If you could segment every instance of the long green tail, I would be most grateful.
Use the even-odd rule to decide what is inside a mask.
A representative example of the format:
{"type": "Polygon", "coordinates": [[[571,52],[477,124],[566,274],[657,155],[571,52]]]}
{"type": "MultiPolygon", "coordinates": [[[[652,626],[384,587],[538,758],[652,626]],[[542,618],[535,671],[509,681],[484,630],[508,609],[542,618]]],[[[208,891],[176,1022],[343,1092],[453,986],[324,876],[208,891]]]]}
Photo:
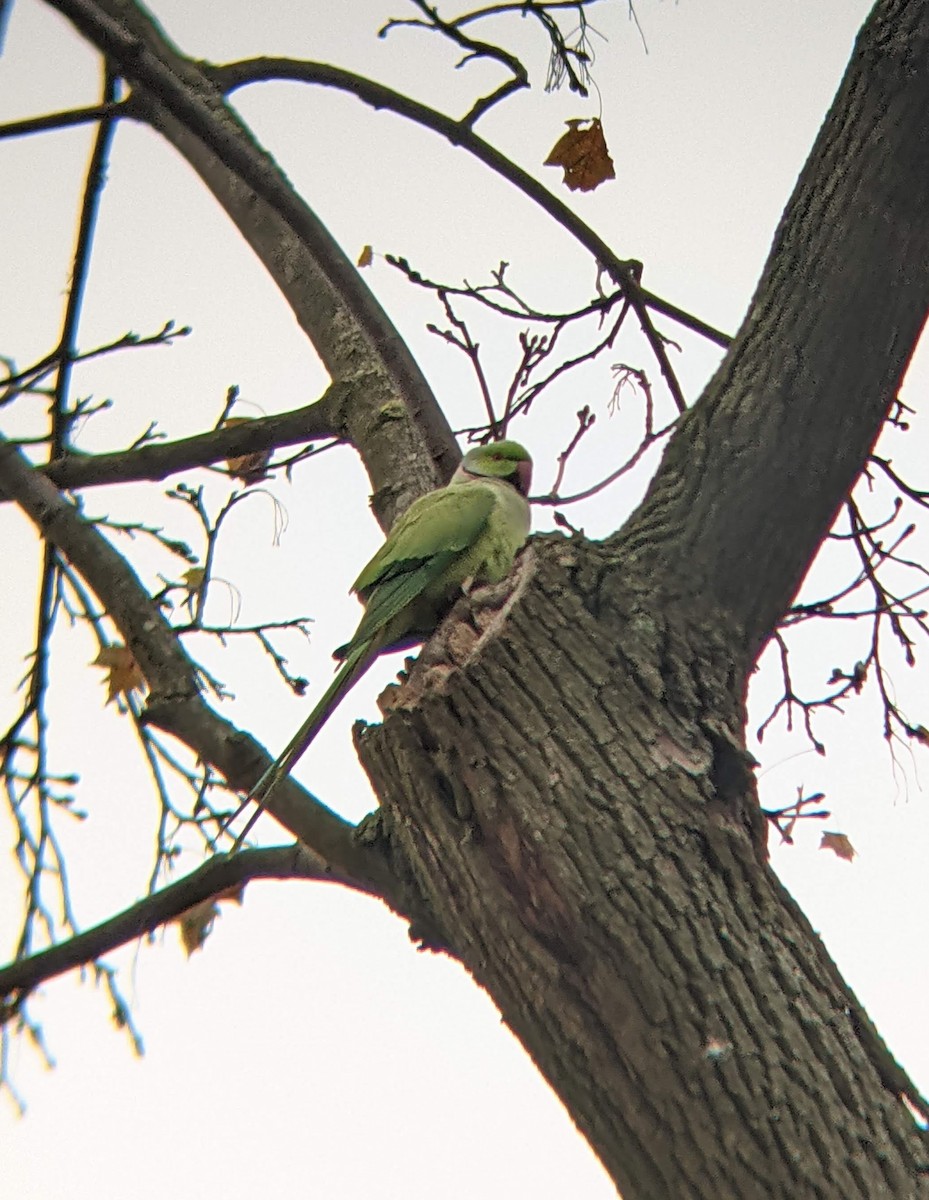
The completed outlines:
{"type": "Polygon", "coordinates": [[[377,644],[369,641],[350,651],[328,687],[307,718],[282,753],[261,777],[226,823],[226,829],[252,801],[257,802],[257,807],[236,839],[231,852],[237,851],[266,806],[273,791],[290,772],[347,692],[365,672],[380,652],[377,644]]]}

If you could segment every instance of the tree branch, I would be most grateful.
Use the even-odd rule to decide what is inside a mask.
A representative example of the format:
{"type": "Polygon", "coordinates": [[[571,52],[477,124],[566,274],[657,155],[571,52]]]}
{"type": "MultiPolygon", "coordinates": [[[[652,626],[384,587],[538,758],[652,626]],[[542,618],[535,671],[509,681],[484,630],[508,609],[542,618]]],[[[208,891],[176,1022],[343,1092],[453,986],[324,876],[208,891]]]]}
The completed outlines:
{"type": "MultiPolygon", "coordinates": [[[[52,412],[51,457],[58,457],[63,453],[70,439],[71,418],[67,410],[68,394],[73,362],[77,352],[77,333],[91,258],[94,235],[116,121],[112,116],[104,116],[98,127],[86,181],[81,209],[73,264],[70,276],[71,281],[61,335],[56,353],[59,363],[56,378],[52,412]]],[[[118,90],[118,79],[106,68],[104,75],[102,106],[107,107],[115,103],[118,90]]]]}
{"type": "MultiPolygon", "coordinates": [[[[487,42],[476,40],[463,33],[460,27],[464,23],[459,18],[448,22],[441,17],[436,7],[419,0],[412,0],[428,20],[420,22],[422,28],[431,29],[441,33],[467,52],[465,57],[458,65],[480,58],[488,58],[504,66],[510,73],[510,78],[488,95],[478,99],[464,119],[465,123],[472,125],[493,106],[518,90],[529,86],[528,72],[522,62],[514,55],[500,47],[487,42]]],[[[385,36],[393,23],[389,21],[380,32],[380,36],[385,36]]]]}
{"type": "MultiPolygon", "coordinates": [[[[32,519],[42,536],[59,548],[92,588],[140,667],[152,693],[144,717],[179,738],[204,761],[211,764],[224,775],[234,789],[247,791],[270,765],[271,756],[206,705],[199,692],[197,670],[159,608],[147,594],[131,567],[92,524],[88,523],[40,472],[30,466],[20,451],[0,437],[0,486],[32,519]]],[[[354,840],[354,828],[290,779],[274,793],[268,810],[333,871],[343,873],[369,886],[400,911],[394,880],[379,854],[354,840]]]]}
{"type": "Polygon", "coordinates": [[[785,212],[751,307],[729,353],[697,405],[681,419],[640,510],[610,544],[621,560],[633,555],[655,605],[655,589],[698,598],[709,609],[722,609],[744,634],[746,650],[752,658],[783,615],[861,469],[889,411],[923,325],[929,303],[929,148],[923,116],[929,109],[929,73],[920,65],[929,59],[929,30],[925,2],[882,0],[861,32],[847,73],[785,212]]]}
{"type": "Polygon", "coordinates": [[[303,879],[337,883],[367,894],[373,894],[365,883],[330,868],[301,844],[246,850],[236,854],[215,856],[184,878],[149,896],[96,926],[43,951],[0,968],[0,1023],[3,1015],[3,998],[18,1003],[37,986],[74,968],[93,961],[122,945],[150,933],[194,906],[227,889],[258,879],[303,879]]]}
{"type": "Polygon", "coordinates": [[[444,415],[408,349],[359,274],[325,228],[227,104],[201,64],[179,54],[140,6],[115,0],[47,0],[51,7],[63,13],[90,42],[115,63],[132,85],[137,115],[164,135],[189,162],[226,211],[274,279],[333,379],[356,385],[351,400],[338,414],[339,433],[359,449],[373,484],[375,511],[385,524],[413,499],[451,476],[460,455],[444,415]]]}
{"type": "Polygon", "coordinates": [[[131,113],[131,101],[124,100],[103,103],[82,108],[25,119],[0,125],[0,140],[29,135],[46,131],[55,131],[108,118],[127,116],[131,113]]]}
{"type": "Polygon", "coordinates": [[[285,413],[218,428],[205,433],[173,441],[147,444],[136,449],[93,455],[70,453],[50,463],[43,471],[62,490],[141,480],[161,480],[175,473],[258,452],[306,442],[313,438],[336,436],[336,415],[350,388],[347,384],[334,383],[315,403],[285,413]]]}
{"type": "Polygon", "coordinates": [[[96,594],[110,618],[119,629],[154,693],[180,697],[199,696],[196,667],[179,644],[171,628],[156,605],[146,593],[134,571],[103,535],[81,517],[78,511],[10,442],[0,436],[0,486],[9,498],[14,499],[33,521],[42,537],[55,546],[71,561],[96,594]]]}
{"type": "MultiPolygon", "coordinates": [[[[52,788],[48,765],[48,695],[50,675],[51,642],[59,609],[59,557],[52,542],[44,542],[38,593],[36,632],[26,701],[20,715],[0,741],[5,790],[17,832],[16,857],[26,881],[26,902],[17,956],[28,954],[32,946],[36,921],[41,921],[50,940],[54,939],[57,923],[46,897],[46,881],[57,893],[62,925],[71,932],[74,928],[68,874],[54,820],[65,806],[52,788]],[[21,761],[32,759],[31,773],[23,780],[18,771],[21,761]],[[31,724],[34,744],[24,734],[31,724]]],[[[68,389],[83,295],[90,262],[98,207],[113,129],[113,121],[106,117],[97,129],[81,205],[78,232],[62,329],[54,356],[58,364],[49,406],[50,429],[46,440],[55,454],[67,444],[76,409],[69,406],[68,389]]],[[[104,81],[103,102],[108,105],[116,99],[116,81],[107,70],[104,81]]]]}
{"type": "Polygon", "coordinates": [[[730,340],[727,335],[641,288],[637,279],[638,265],[619,258],[607,243],[568,206],[532,176],[475,133],[467,119],[457,120],[378,83],[329,64],[283,58],[257,58],[210,68],[210,75],[226,93],[251,83],[274,80],[301,81],[348,91],[373,108],[389,110],[446,138],[452,145],[461,147],[535,203],[590,253],[624,291],[636,314],[672,392],[682,409],[683,401],[660,337],[654,330],[647,310],[651,308],[668,316],[720,346],[727,347],[730,340]]]}

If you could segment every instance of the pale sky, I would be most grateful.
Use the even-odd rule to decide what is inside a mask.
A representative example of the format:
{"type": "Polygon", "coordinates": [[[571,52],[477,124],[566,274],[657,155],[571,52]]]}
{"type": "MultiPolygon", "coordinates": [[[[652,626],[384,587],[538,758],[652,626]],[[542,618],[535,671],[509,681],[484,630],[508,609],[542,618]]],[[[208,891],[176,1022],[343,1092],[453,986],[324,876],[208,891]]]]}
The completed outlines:
{"type": "MultiPolygon", "coordinates": [[[[0,1097],[0,1158],[6,1191],[20,1200],[243,1198],[259,1194],[419,1200],[481,1196],[605,1200],[614,1188],[487,998],[455,963],[414,952],[403,925],[376,903],[323,885],[251,884],[243,908],[226,910],[204,950],[187,961],[175,930],[113,955],[147,1049],[140,1061],[110,1023],[105,995],[71,977],[48,984],[32,1006],[59,1066],[49,1073],[25,1041],[14,1054],[13,1076],[29,1108],[23,1119],[0,1097]]],[[[752,293],[778,218],[830,102],[869,4],[858,0],[748,4],[732,0],[638,0],[648,54],[619,0],[592,15],[610,41],[598,43],[597,79],[617,180],[573,203],[619,253],[645,262],[645,286],[733,333],[752,293]]],[[[110,356],[75,372],[75,394],[113,397],[116,405],[80,433],[85,450],[119,449],[156,418],[170,438],[197,432],[216,418],[227,386],[237,383],[257,415],[308,404],[325,383],[314,354],[236,232],[171,149],[145,130],[126,125],[117,134],[80,341],[89,347],[131,329],[148,334],[172,317],[195,333],[174,347],[110,356]]],[[[527,294],[565,305],[591,297],[594,275],[583,255],[542,215],[446,143],[347,97],[290,85],[264,85],[237,94],[239,109],[353,258],[364,246],[405,255],[434,278],[480,281],[504,258],[527,294]]],[[[929,1052],[924,1035],[926,866],[929,844],[926,752],[891,763],[873,698],[864,698],[846,719],[822,720],[827,760],[778,727],[760,748],[762,802],[779,808],[803,787],[827,792],[828,828],[847,832],[860,855],[852,865],[818,849],[820,827],[801,829],[794,848],[773,848],[773,861],[895,1053],[924,1091],[929,1090],[929,1052]]],[[[268,487],[289,517],[278,546],[271,500],[257,496],[234,516],[215,571],[240,593],[242,622],[307,614],[315,620],[310,648],[293,638],[284,649],[315,695],[329,677],[331,650],[349,635],[358,613],[346,589],[378,541],[361,470],[346,451],[318,459],[268,487]]],[[[143,895],[150,867],[157,808],[125,723],[105,701],[89,638],[62,626],[53,693],[55,767],[82,772],[79,796],[90,820],[63,824],[78,917],[87,927],[143,895]]],[[[163,3],[152,7],[185,52],[219,61],[271,52],[336,62],[461,114],[486,71],[460,70],[438,40],[403,29],[380,41],[375,32],[386,17],[408,15],[404,2],[163,3]]],[[[90,134],[77,130],[0,143],[0,351],[23,365],[49,351],[59,329],[90,134]]],[[[39,0],[18,0],[0,64],[0,122],[96,101],[99,85],[95,59],[39,0]]],[[[634,447],[634,404],[611,417],[609,361],[635,361],[658,378],[641,345],[629,338],[600,368],[558,392],[516,433],[535,453],[538,491],[547,489],[581,403],[590,403],[599,420],[571,471],[580,488],[634,447]]],[[[440,313],[378,259],[366,277],[411,345],[455,425],[477,422],[477,394],[462,361],[422,328],[440,313]]],[[[356,820],[373,804],[350,744],[353,719],[376,719],[374,700],[396,665],[384,662],[343,706],[295,773],[335,809],[356,820]]],[[[288,700],[260,653],[204,647],[203,657],[237,696],[222,711],[279,750],[303,718],[309,701],[288,700]]],[[[32,628],[35,552],[27,523],[4,510],[2,532],[7,568],[0,594],[0,722],[9,722],[32,628]]],[[[558,191],[559,173],[539,166],[568,118],[597,115],[599,101],[537,92],[489,115],[479,131],[558,191]]],[[[146,487],[87,493],[87,511],[160,522],[197,544],[189,514],[146,487]]],[[[794,672],[811,690],[855,658],[868,634],[825,628],[803,634],[794,672]]],[[[616,528],[643,492],[647,471],[568,514],[594,537],[616,528]]],[[[0,957],[15,945],[21,892],[9,833],[0,834],[0,957]]],[[[719,359],[717,351],[667,325],[681,343],[680,380],[693,399],[719,359]]],[[[926,417],[885,449],[925,488],[926,417]]],[[[916,672],[897,671],[894,686],[914,722],[929,724],[916,672]]],[[[130,548],[147,579],[183,569],[166,557],[130,548]]],[[[513,347],[489,349],[492,381],[504,387],[513,347]]],[[[912,371],[903,397],[920,404],[929,372],[924,358],[912,371]]],[[[754,689],[754,726],[777,681],[768,671],[754,689]]],[[[37,418],[3,413],[3,432],[22,434],[37,418]]],[[[216,587],[215,620],[228,620],[233,594],[216,587]]],[[[226,488],[209,478],[206,496],[218,506],[226,488]]],[[[268,819],[258,828],[268,843],[283,840],[268,819]]]]}

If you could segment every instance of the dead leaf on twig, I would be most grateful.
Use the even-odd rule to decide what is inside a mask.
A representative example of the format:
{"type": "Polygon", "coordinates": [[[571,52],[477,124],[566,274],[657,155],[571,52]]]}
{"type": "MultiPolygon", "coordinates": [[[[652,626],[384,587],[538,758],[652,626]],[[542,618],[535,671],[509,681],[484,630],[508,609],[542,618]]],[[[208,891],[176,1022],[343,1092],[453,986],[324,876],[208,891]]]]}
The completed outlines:
{"type": "Polygon", "coordinates": [[[570,190],[591,191],[607,180],[616,179],[614,165],[608,151],[601,123],[597,117],[590,120],[572,119],[567,121],[568,131],[559,138],[543,165],[561,167],[564,171],[564,182],[570,190]]]}
{"type": "Polygon", "coordinates": [[[128,695],[133,691],[144,690],[146,686],[144,677],[130,650],[122,644],[113,644],[102,648],[92,665],[103,667],[108,671],[108,691],[107,704],[119,695],[128,695]]]}
{"type": "Polygon", "coordinates": [[[830,849],[840,858],[850,862],[854,860],[856,852],[847,836],[841,833],[827,831],[822,834],[820,849],[830,849]]]}
{"type": "MultiPolygon", "coordinates": [[[[271,457],[271,449],[265,449],[231,457],[226,460],[226,464],[232,475],[240,479],[248,486],[266,478],[266,469],[271,457]]],[[[247,424],[250,418],[242,417],[228,417],[224,423],[224,427],[229,427],[247,424]]]]}
{"type": "Polygon", "coordinates": [[[226,899],[242,905],[245,883],[234,885],[195,905],[181,913],[172,920],[179,926],[182,943],[188,958],[197,950],[202,948],[211,932],[216,918],[222,914],[218,903],[226,899]]]}

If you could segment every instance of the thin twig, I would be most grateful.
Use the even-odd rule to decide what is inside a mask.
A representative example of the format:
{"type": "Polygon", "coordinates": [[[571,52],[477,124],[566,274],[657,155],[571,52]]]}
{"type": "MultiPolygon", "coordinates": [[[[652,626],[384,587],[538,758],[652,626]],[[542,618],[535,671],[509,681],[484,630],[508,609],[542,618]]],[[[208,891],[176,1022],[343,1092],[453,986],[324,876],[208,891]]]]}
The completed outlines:
{"type": "Polygon", "coordinates": [[[0,125],[0,140],[30,135],[46,131],[55,131],[91,122],[114,119],[131,115],[132,105],[131,97],[118,101],[107,102],[90,106],[21,120],[0,125]]]}
{"type": "Polygon", "coordinates": [[[376,109],[386,109],[422,125],[447,138],[454,145],[464,148],[487,167],[505,179],[535,203],[591,253],[627,295],[664,371],[670,371],[669,385],[679,406],[684,403],[658,336],[646,311],[647,307],[667,316],[718,345],[727,348],[732,338],[713,327],[641,288],[629,261],[619,259],[608,245],[568,206],[537,180],[480,137],[468,126],[385,86],[329,64],[283,58],[257,58],[210,68],[211,77],[227,93],[250,84],[271,79],[307,82],[345,90],[376,109]]]}

